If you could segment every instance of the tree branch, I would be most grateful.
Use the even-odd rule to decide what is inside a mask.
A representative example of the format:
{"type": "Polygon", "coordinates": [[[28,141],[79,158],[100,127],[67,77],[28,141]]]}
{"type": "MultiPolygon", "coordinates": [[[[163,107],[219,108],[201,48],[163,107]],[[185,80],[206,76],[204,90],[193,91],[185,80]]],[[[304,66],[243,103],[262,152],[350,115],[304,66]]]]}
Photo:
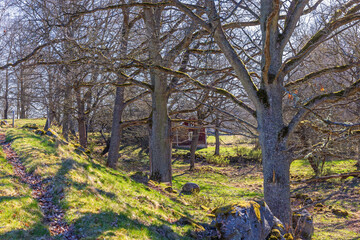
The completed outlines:
{"type": "Polygon", "coordinates": [[[321,76],[326,74],[338,72],[342,72],[352,68],[356,66],[360,66],[360,61],[355,63],[332,67],[323,69],[316,72],[311,73],[307,75],[302,78],[296,80],[292,82],[287,83],[285,86],[285,88],[293,88],[299,85],[307,82],[313,79],[321,76]]]}
{"type": "Polygon", "coordinates": [[[287,129],[287,133],[286,136],[287,136],[293,132],[298,124],[301,120],[311,109],[320,104],[326,102],[335,102],[340,101],[340,100],[351,96],[359,92],[360,90],[360,79],[356,81],[353,84],[347,88],[344,89],[336,92],[327,93],[325,94],[319,95],[310,100],[306,103],[304,105],[297,113],[292,119],[288,125],[287,129]]]}
{"type": "Polygon", "coordinates": [[[44,48],[53,44],[59,43],[67,40],[65,39],[56,39],[41,45],[37,47],[30,53],[24,57],[20,59],[19,59],[13,63],[8,63],[2,66],[0,66],[0,70],[4,70],[10,67],[14,67],[18,65],[23,62],[24,62],[28,60],[33,56],[37,54],[38,52],[44,48]]]}

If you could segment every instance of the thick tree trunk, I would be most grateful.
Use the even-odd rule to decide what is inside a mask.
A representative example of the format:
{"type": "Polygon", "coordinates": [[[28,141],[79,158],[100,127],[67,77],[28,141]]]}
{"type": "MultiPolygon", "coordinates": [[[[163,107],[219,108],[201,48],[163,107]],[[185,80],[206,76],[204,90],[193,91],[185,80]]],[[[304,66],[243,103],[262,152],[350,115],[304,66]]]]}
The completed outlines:
{"type": "Polygon", "coordinates": [[[152,116],[151,130],[150,143],[150,163],[151,179],[161,182],[170,182],[171,184],[172,179],[171,156],[172,143],[171,134],[171,121],[168,115],[168,111],[167,107],[168,97],[166,89],[167,87],[162,80],[159,73],[154,73],[154,69],[151,72],[153,82],[155,87],[152,96],[152,107],[153,111],[152,116]]]}
{"type": "Polygon", "coordinates": [[[284,128],[281,111],[274,111],[274,109],[266,108],[258,112],[259,134],[260,132],[259,141],[261,146],[264,181],[264,194],[266,202],[275,216],[279,218],[286,226],[291,226],[290,187],[290,180],[289,175],[290,171],[290,163],[286,147],[286,140],[282,137],[286,132],[286,128],[284,128]]]}
{"type": "Polygon", "coordinates": [[[197,128],[195,129],[194,129],[191,143],[190,150],[190,171],[194,170],[195,166],[195,155],[198,144],[200,130],[197,128]]]}
{"type": "Polygon", "coordinates": [[[124,88],[120,87],[116,87],[116,94],[114,106],[113,117],[110,144],[108,153],[107,166],[108,166],[112,168],[116,168],[117,163],[119,155],[119,150],[121,139],[122,130],[121,127],[122,114],[124,107],[124,88]]]}
{"type": "MultiPolygon", "coordinates": [[[[150,73],[151,83],[153,88],[152,93],[152,115],[150,141],[150,173],[152,179],[161,182],[167,182],[171,183],[172,179],[171,156],[172,145],[171,132],[171,121],[168,115],[168,111],[167,107],[169,94],[166,75],[158,70],[150,69],[150,73]]],[[[166,66],[170,63],[168,62],[163,62],[163,59],[160,53],[163,49],[159,46],[161,42],[160,37],[161,36],[160,27],[162,7],[146,8],[145,6],[144,11],[144,19],[146,27],[148,40],[148,44],[149,62],[152,64],[166,66]]]]}

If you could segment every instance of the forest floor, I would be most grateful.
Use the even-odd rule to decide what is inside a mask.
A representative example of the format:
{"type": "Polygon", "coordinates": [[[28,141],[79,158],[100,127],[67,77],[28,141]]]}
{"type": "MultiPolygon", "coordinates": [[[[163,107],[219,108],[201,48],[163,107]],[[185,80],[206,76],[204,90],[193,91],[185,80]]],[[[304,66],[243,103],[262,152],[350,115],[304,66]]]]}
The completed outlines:
{"type": "MultiPolygon", "coordinates": [[[[118,170],[107,169],[104,165],[104,159],[99,153],[101,149],[98,145],[98,138],[92,138],[89,147],[90,153],[85,153],[73,142],[66,144],[53,137],[36,135],[32,130],[19,128],[26,123],[44,124],[44,119],[40,120],[22,120],[16,122],[17,128],[1,128],[12,148],[19,156],[27,172],[48,180],[52,186],[53,201],[64,210],[64,219],[73,229],[74,234],[80,239],[192,239],[205,235],[201,232],[211,223],[212,219],[209,214],[213,208],[241,200],[262,199],[262,172],[258,151],[251,150],[251,144],[244,143],[237,137],[223,136],[221,153],[228,158],[212,158],[214,146],[197,151],[196,171],[189,172],[188,150],[174,150],[173,167],[173,187],[178,193],[165,192],[166,185],[152,182],[140,183],[148,166],[148,156],[139,149],[123,149],[118,170]],[[181,188],[187,181],[199,184],[201,191],[196,195],[179,195],[181,188]]],[[[318,183],[292,184],[292,199],[293,209],[305,207],[314,215],[315,233],[313,239],[342,239],[347,240],[360,239],[360,178],[349,177],[345,179],[337,178],[318,183]],[[341,211],[345,217],[333,214],[341,211]]],[[[14,169],[6,159],[6,154],[0,150],[0,239],[67,239],[61,235],[52,235],[39,203],[32,195],[32,189],[14,174],[14,169]]],[[[333,160],[325,163],[324,174],[328,175],[356,171],[355,160],[333,160]]],[[[312,178],[314,173],[306,160],[296,160],[291,165],[291,180],[296,181],[312,178]]],[[[211,137],[208,142],[213,143],[211,137]]]]}

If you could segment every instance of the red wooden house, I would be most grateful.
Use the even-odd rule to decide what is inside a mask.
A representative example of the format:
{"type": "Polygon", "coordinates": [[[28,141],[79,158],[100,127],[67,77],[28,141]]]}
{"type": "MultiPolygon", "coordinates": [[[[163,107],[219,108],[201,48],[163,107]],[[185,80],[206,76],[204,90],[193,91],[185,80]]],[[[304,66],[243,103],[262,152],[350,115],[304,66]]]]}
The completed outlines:
{"type": "MultiPolygon", "coordinates": [[[[191,127],[197,126],[194,123],[196,119],[190,119],[189,121],[185,121],[183,122],[174,129],[173,134],[173,147],[186,148],[190,148],[194,130],[195,129],[191,127]]],[[[202,127],[200,129],[199,135],[198,148],[206,148],[207,146],[207,140],[206,128],[202,127]]]]}

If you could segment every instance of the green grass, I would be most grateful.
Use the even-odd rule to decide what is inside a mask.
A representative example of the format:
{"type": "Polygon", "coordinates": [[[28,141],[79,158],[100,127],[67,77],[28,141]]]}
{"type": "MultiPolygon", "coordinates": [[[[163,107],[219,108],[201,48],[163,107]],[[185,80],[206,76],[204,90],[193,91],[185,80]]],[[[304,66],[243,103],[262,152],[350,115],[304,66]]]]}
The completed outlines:
{"type": "MultiPolygon", "coordinates": [[[[357,161],[355,160],[333,160],[331,161],[326,161],[324,165],[323,175],[341,174],[342,173],[357,171],[357,169],[355,165],[357,161]]],[[[296,176],[299,178],[310,178],[315,176],[314,172],[309,163],[307,160],[296,160],[291,163],[291,175],[296,176]]]]}
{"type": "MultiPolygon", "coordinates": [[[[65,217],[68,222],[74,224],[76,232],[86,239],[189,239],[189,232],[197,228],[192,225],[180,226],[174,223],[184,214],[197,222],[211,223],[212,219],[207,216],[208,211],[201,209],[204,207],[213,208],[242,200],[263,199],[263,182],[261,165],[257,162],[231,164],[224,166],[210,164],[205,161],[196,163],[196,171],[188,172],[189,164],[180,159],[173,162],[173,188],[179,192],[186,182],[193,182],[199,184],[201,191],[196,195],[163,194],[145,185],[133,181],[130,177],[136,171],[148,171],[149,157],[139,149],[127,148],[122,150],[119,169],[115,171],[104,166],[105,159],[92,152],[93,158],[75,151],[74,143],[64,144],[48,136],[39,136],[28,130],[7,128],[7,139],[13,141],[12,146],[21,157],[28,170],[44,177],[53,177],[56,193],[65,192],[64,199],[55,199],[66,211],[65,217]]],[[[305,193],[315,200],[323,199],[332,194],[335,196],[324,202],[326,210],[321,213],[309,208],[314,217],[316,231],[313,240],[330,239],[356,239],[359,234],[356,229],[356,223],[360,217],[360,181],[356,177],[345,180],[337,179],[315,184],[292,185],[292,194],[305,193]],[[338,217],[331,213],[330,206],[346,210],[350,213],[347,218],[338,217]]],[[[2,239],[20,239],[10,235],[15,231],[35,238],[37,229],[47,230],[41,224],[41,212],[38,218],[36,214],[28,215],[29,228],[16,222],[6,229],[0,228],[2,239]]],[[[229,156],[258,157],[260,152],[243,145],[235,144],[232,139],[233,144],[221,145],[221,154],[229,156]]],[[[291,165],[292,180],[299,180],[313,177],[314,175],[308,162],[304,160],[296,160],[291,165]]],[[[325,173],[333,174],[354,171],[355,160],[340,161],[335,160],[325,163],[325,173]]],[[[196,152],[205,157],[211,157],[215,151],[213,146],[196,152]]],[[[17,211],[32,212],[26,209],[27,205],[23,203],[17,211]]],[[[177,154],[184,155],[189,150],[174,150],[177,154]]],[[[293,208],[301,207],[303,203],[293,201],[293,208]]],[[[155,187],[163,190],[166,185],[160,184],[155,187]]],[[[34,201],[33,211],[38,211],[38,207],[34,201]]],[[[17,188],[12,192],[9,196],[17,194],[17,188]]],[[[9,214],[2,219],[9,221],[9,214]]],[[[44,124],[44,120],[39,120],[39,124],[44,124]]],[[[15,200],[4,200],[10,203],[15,200]]],[[[1,166],[7,166],[5,161],[1,166]]],[[[11,173],[3,172],[7,176],[11,173]]],[[[33,201],[29,196],[28,201],[33,201]]],[[[7,209],[12,213],[12,208],[7,209]]],[[[26,196],[25,192],[20,196],[26,196]]]]}
{"type": "Polygon", "coordinates": [[[49,232],[45,226],[41,223],[43,218],[37,201],[32,198],[31,193],[31,189],[20,181],[14,174],[12,166],[5,160],[4,153],[0,149],[0,239],[34,239],[44,237],[50,237],[49,232]]]}
{"type": "MultiPolygon", "coordinates": [[[[309,184],[294,185],[293,192],[306,194],[315,201],[325,199],[331,196],[331,198],[323,203],[325,206],[322,211],[318,211],[312,208],[309,209],[314,218],[315,228],[313,239],[317,240],[338,239],[349,240],[356,239],[360,239],[360,225],[359,221],[360,217],[360,179],[351,177],[346,179],[332,179],[324,182],[309,184]],[[350,214],[346,217],[339,217],[333,214],[331,210],[333,208],[337,208],[345,210],[350,214]]],[[[334,160],[332,161],[325,162],[324,169],[324,173],[327,175],[338,174],[349,172],[356,171],[356,160],[334,160]]],[[[291,178],[294,180],[308,179],[314,177],[314,173],[308,161],[304,160],[296,160],[291,165],[291,178]]],[[[298,204],[295,205],[299,208],[298,204]]]]}
{"type": "MultiPolygon", "coordinates": [[[[34,124],[32,123],[42,126],[44,126],[46,121],[46,118],[38,118],[36,119],[15,119],[15,127],[19,128],[29,123],[34,124]]],[[[7,122],[10,126],[12,123],[12,119],[6,119],[7,122]]],[[[8,127],[10,127],[9,125],[8,127]]]]}
{"type": "Polygon", "coordinates": [[[174,170],[173,184],[176,189],[180,189],[187,182],[191,181],[197,183],[202,188],[197,199],[192,196],[184,196],[184,200],[189,202],[196,206],[203,205],[209,208],[213,208],[241,200],[259,199],[263,198],[261,174],[258,167],[257,171],[258,175],[254,175],[250,177],[231,174],[229,167],[222,167],[207,165],[198,166],[196,171],[190,172],[185,170],[189,168],[187,164],[176,164],[173,166],[174,170]]]}
{"type": "MultiPolygon", "coordinates": [[[[12,147],[21,157],[26,168],[30,171],[43,177],[54,177],[55,193],[64,192],[66,196],[62,199],[55,198],[66,211],[65,217],[68,222],[74,224],[77,232],[82,235],[83,239],[165,239],[170,236],[175,237],[187,238],[188,231],[193,230],[193,226],[179,226],[172,223],[181,217],[181,213],[188,215],[193,211],[192,207],[184,205],[165,196],[160,193],[132,180],[122,172],[108,169],[86,155],[76,153],[73,144],[64,145],[47,136],[39,136],[26,129],[8,129],[7,134],[8,140],[12,141],[12,147]]],[[[5,235],[9,231],[3,231],[5,235]]],[[[30,224],[30,231],[33,230],[30,224]]]]}
{"type": "MultiPolygon", "coordinates": [[[[232,145],[237,143],[244,142],[244,138],[242,136],[236,135],[220,135],[220,144],[223,145],[232,145]]],[[[207,139],[207,143],[210,145],[215,145],[215,136],[208,136],[207,139]]]]}

